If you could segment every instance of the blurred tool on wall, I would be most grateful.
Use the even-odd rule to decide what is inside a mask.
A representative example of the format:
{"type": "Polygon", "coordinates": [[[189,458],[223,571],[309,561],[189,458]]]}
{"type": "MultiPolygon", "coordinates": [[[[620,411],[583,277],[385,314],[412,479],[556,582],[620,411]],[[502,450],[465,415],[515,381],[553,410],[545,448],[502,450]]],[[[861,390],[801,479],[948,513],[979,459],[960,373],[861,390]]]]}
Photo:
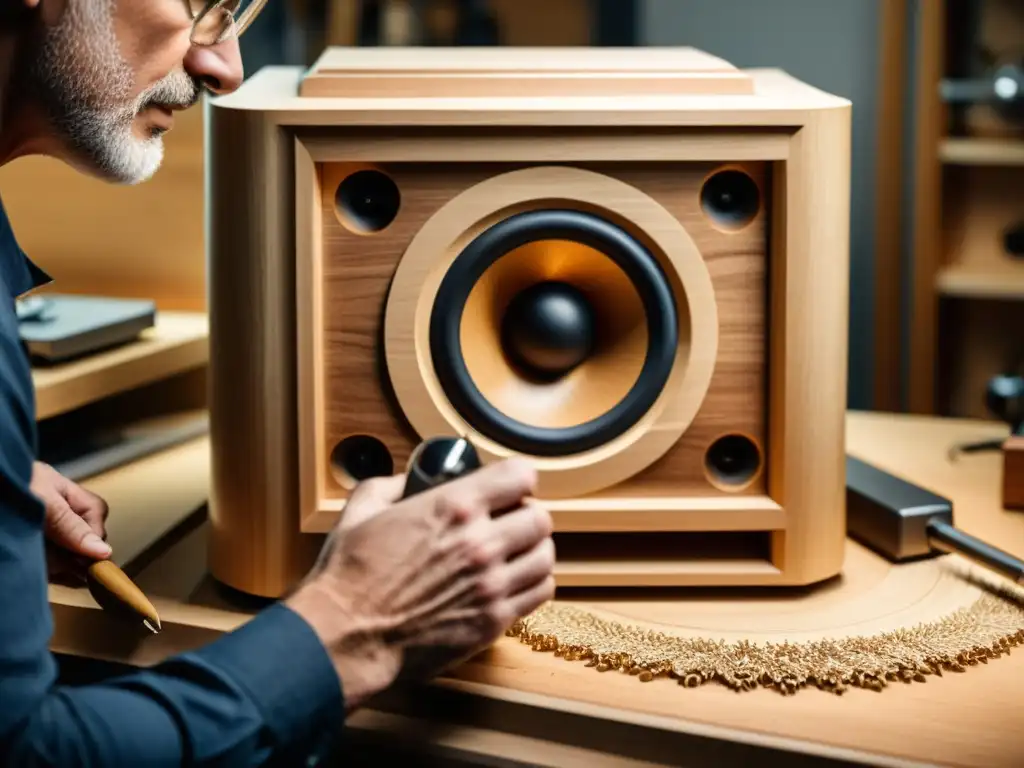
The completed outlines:
{"type": "Polygon", "coordinates": [[[1006,0],[975,0],[956,4],[950,9],[958,32],[951,45],[949,71],[939,86],[942,100],[950,106],[950,133],[980,136],[1024,136],[1024,5],[1006,0]]]}

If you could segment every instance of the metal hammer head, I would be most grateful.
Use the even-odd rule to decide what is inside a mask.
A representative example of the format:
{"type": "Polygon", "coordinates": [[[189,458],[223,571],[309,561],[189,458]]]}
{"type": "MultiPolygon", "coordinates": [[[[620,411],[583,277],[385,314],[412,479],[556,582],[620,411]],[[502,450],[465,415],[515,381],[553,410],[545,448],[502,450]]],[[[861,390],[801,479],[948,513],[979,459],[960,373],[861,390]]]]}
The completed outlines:
{"type": "Polygon", "coordinates": [[[847,487],[847,530],[851,537],[894,562],[938,554],[929,542],[927,527],[929,522],[937,519],[952,525],[953,521],[952,501],[850,456],[846,459],[847,487]]]}

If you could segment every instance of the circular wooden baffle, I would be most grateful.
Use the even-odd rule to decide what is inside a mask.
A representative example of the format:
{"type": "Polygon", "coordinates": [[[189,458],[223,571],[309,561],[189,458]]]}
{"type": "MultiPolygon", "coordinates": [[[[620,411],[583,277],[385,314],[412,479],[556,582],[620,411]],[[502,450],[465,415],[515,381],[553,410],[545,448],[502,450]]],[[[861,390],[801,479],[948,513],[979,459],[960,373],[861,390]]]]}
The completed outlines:
{"type": "Polygon", "coordinates": [[[537,167],[500,174],[463,191],[440,208],[413,238],[396,271],[388,298],[384,328],[387,369],[402,412],[422,438],[454,434],[469,436],[485,461],[521,453],[532,456],[540,474],[540,494],[552,498],[584,494],[617,484],[654,463],[677,441],[696,415],[710,384],[718,347],[718,318],[711,279],[698,248],[679,220],[654,200],[629,184],[595,172],[567,167],[537,167]]]}
{"type": "Polygon", "coordinates": [[[598,671],[622,670],[644,681],[667,676],[689,687],[716,682],[741,691],[767,686],[788,694],[808,685],[836,692],[852,687],[880,689],[892,682],[925,681],[928,676],[957,671],[1001,656],[1024,641],[1024,589],[953,554],[896,566],[849,540],[844,575],[816,588],[784,589],[681,590],[644,597],[635,594],[574,597],[571,589],[519,622],[508,632],[533,648],[596,667],[598,671]]]}

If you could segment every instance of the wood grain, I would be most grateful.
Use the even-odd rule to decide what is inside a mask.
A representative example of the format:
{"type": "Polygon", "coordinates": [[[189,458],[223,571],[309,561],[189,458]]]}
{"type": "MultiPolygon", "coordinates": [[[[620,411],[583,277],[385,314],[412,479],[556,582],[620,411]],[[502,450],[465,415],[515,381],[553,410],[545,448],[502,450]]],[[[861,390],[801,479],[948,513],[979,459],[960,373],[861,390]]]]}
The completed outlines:
{"type": "MultiPolygon", "coordinates": [[[[401,217],[386,231],[369,237],[347,231],[336,214],[335,189],[352,167],[333,164],[323,167],[322,205],[324,269],[325,457],[346,435],[364,433],[376,436],[388,446],[400,467],[422,437],[412,433],[388,392],[386,376],[416,375],[408,371],[382,371],[380,367],[381,321],[390,280],[409,243],[430,216],[456,194],[485,179],[521,167],[501,164],[444,166],[421,164],[384,166],[403,192],[401,217]]],[[[669,210],[686,228],[705,257],[719,305],[719,353],[711,387],[696,419],[677,446],[648,470],[599,496],[719,496],[726,493],[709,482],[703,468],[705,450],[724,432],[742,432],[761,445],[765,444],[766,378],[765,259],[767,214],[760,215],[749,227],[735,234],[718,231],[701,212],[697,203],[700,185],[715,164],[669,164],[656,165],[616,164],[588,166],[638,188],[669,210]]],[[[764,189],[765,164],[748,163],[745,167],[764,189]]],[[[763,477],[739,492],[752,495],[765,493],[763,477]]],[[[338,483],[327,492],[330,498],[343,498],[348,492],[338,483]]]]}

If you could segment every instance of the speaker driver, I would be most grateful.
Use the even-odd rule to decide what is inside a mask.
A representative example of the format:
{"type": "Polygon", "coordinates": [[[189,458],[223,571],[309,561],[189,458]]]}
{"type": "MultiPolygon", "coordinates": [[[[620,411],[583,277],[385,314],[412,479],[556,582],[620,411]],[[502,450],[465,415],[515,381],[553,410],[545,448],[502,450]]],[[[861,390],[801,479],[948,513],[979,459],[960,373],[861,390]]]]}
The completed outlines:
{"type": "Polygon", "coordinates": [[[454,409],[478,432],[518,452],[540,456],[560,456],[583,452],[609,442],[633,427],[659,398],[671,374],[679,341],[679,317],[673,290],[655,257],[634,236],[602,217],[577,210],[547,209],[522,212],[497,222],[477,236],[454,258],[439,287],[429,321],[430,350],[437,379],[454,409]]]}
{"type": "Polygon", "coordinates": [[[439,435],[468,435],[485,463],[519,453],[533,456],[539,477],[538,493],[545,498],[572,498],[609,488],[646,469],[678,443],[703,403],[715,369],[719,330],[716,297],[705,259],[678,217],[639,188],[608,175],[579,167],[537,166],[502,172],[465,188],[433,212],[410,241],[395,272],[388,294],[384,323],[386,370],[397,403],[413,430],[423,439],[439,435]]]}

